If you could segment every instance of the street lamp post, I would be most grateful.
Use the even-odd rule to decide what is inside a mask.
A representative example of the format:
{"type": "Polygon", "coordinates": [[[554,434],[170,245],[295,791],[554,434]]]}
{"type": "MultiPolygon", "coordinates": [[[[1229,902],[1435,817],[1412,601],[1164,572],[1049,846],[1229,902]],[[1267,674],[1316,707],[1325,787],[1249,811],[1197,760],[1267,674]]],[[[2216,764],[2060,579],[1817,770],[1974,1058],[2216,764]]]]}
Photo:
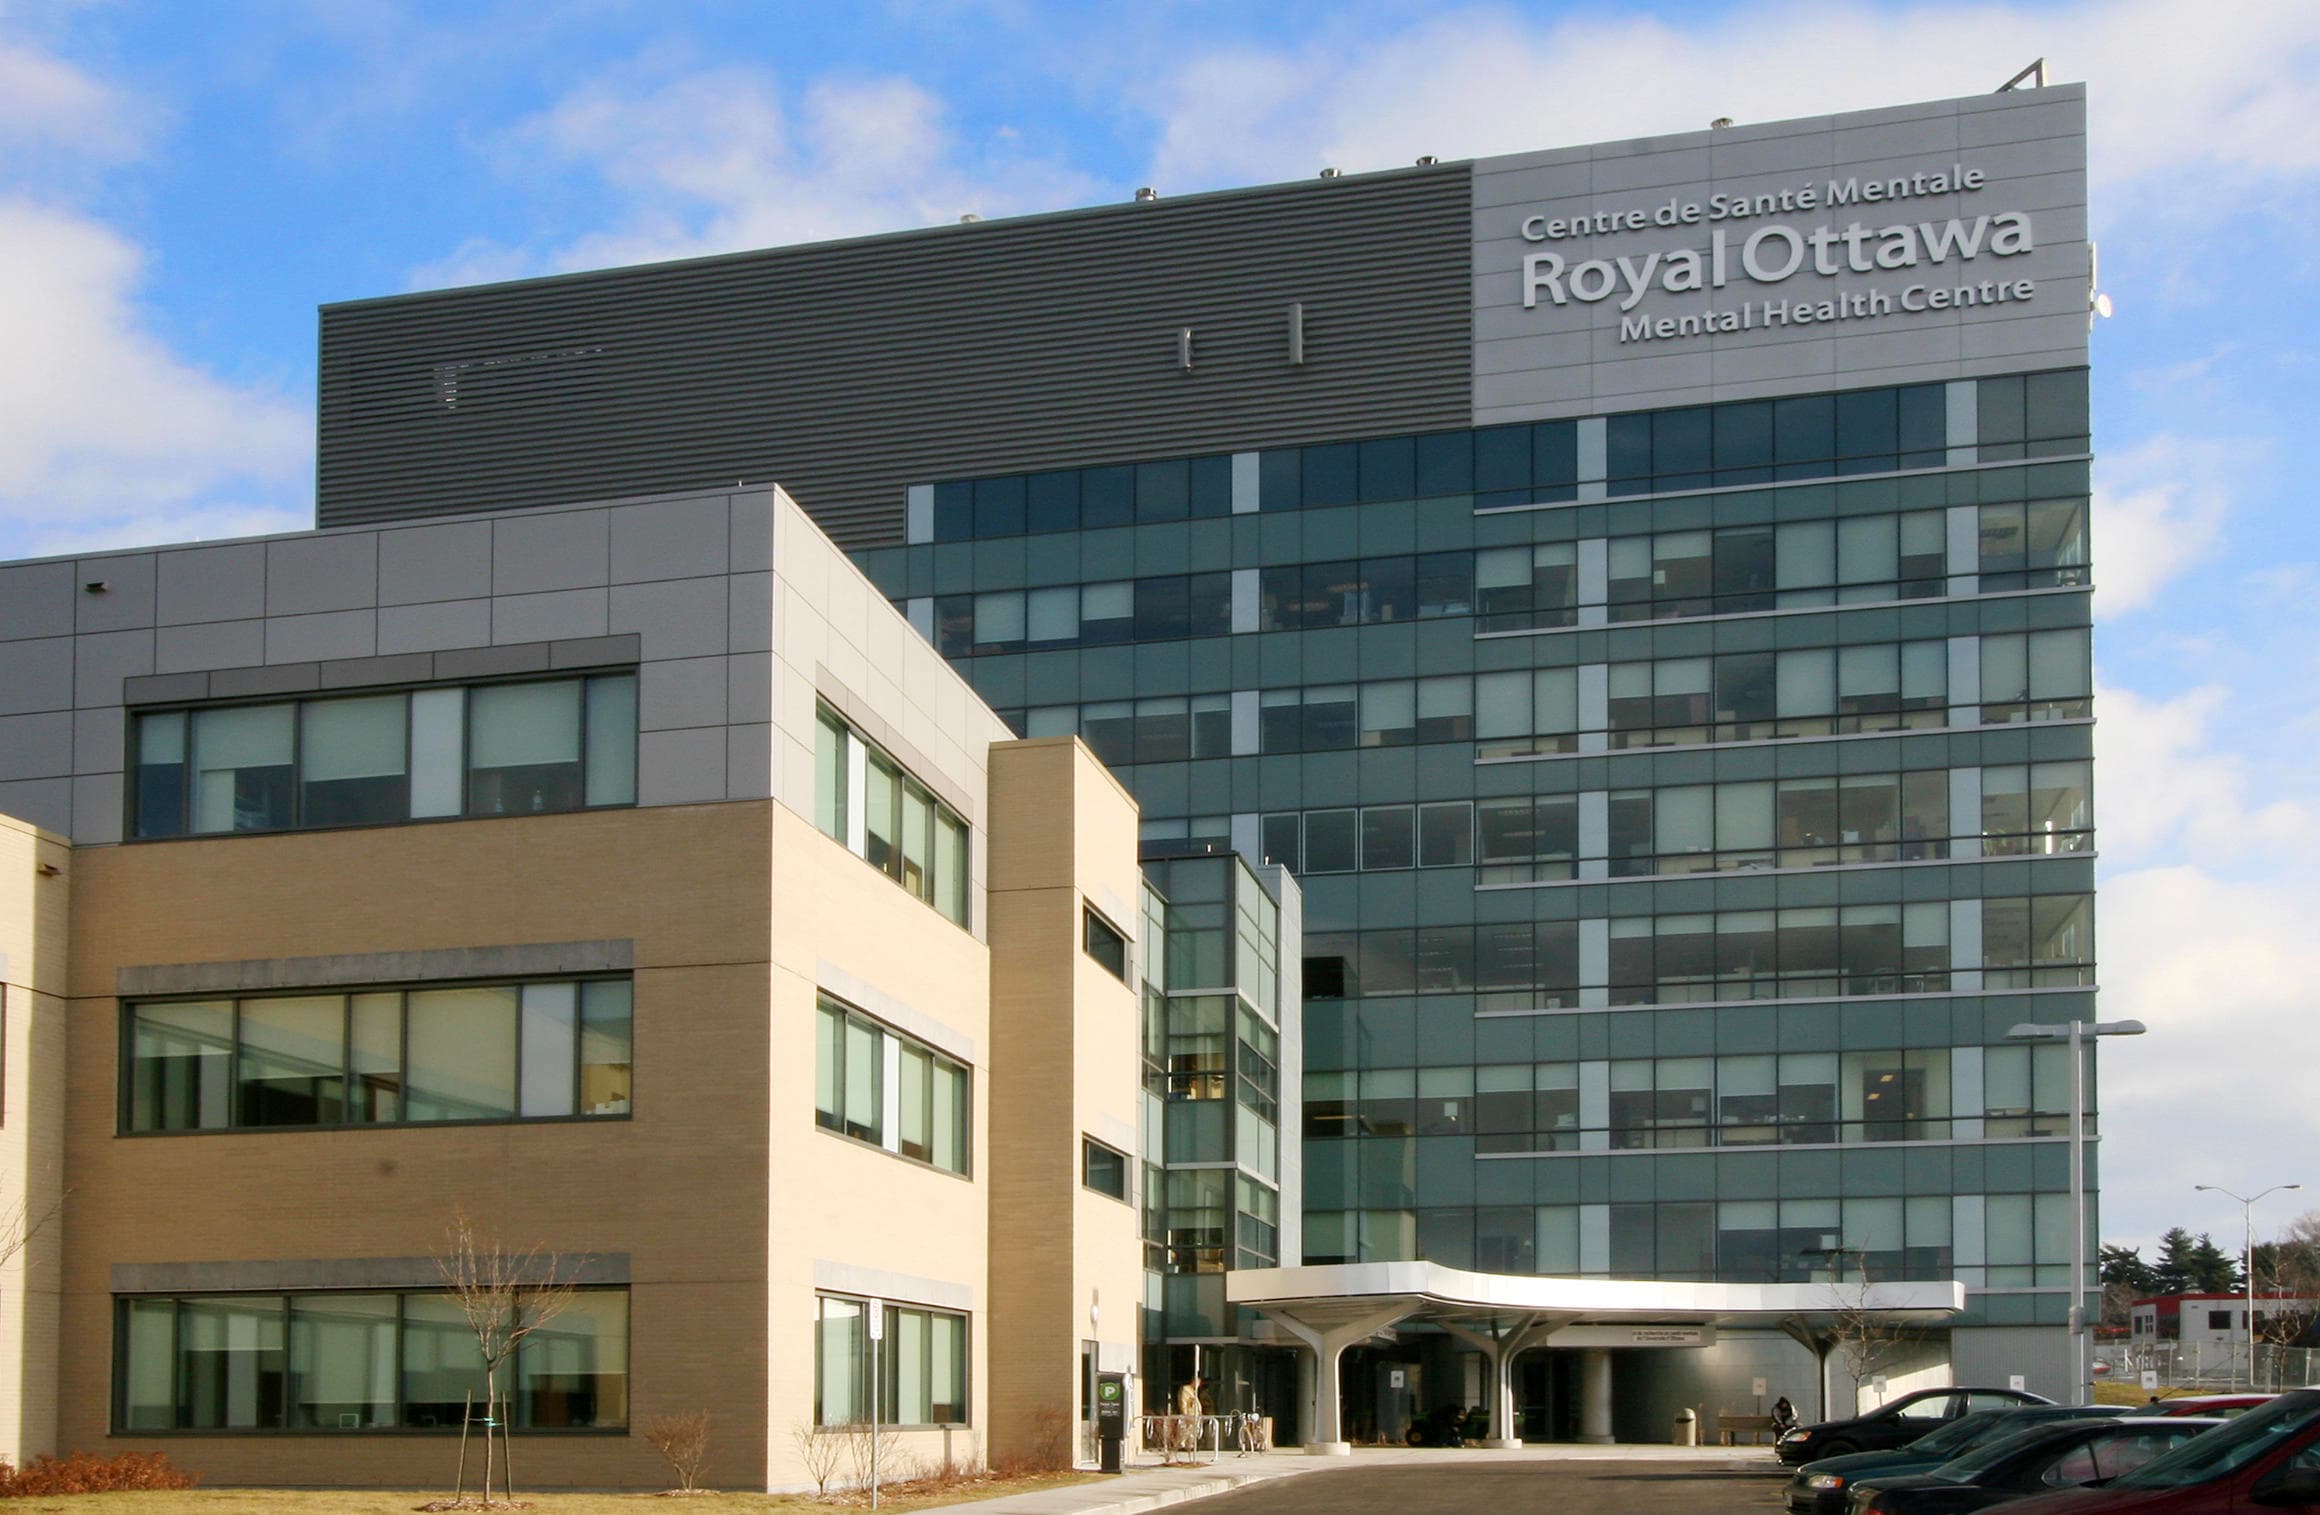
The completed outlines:
{"type": "Polygon", "coordinates": [[[2254,1302],[2255,1298],[2252,1251],[2252,1204],[2274,1192],[2300,1189],[2300,1183],[2287,1183],[2272,1186],[2253,1195],[2244,1197],[2224,1187],[2205,1184],[2194,1185],[2195,1191],[2221,1193],[2243,1205],[2243,1267],[2246,1312],[2245,1324],[2248,1341],[2248,1385],[2251,1390],[2255,1387],[2256,1355],[2254,1317],[2254,1302]]]}
{"type": "Polygon", "coordinates": [[[2084,1348],[2086,1327],[2085,1307],[2087,1250],[2084,1168],[2085,1122],[2085,1072],[2082,1048],[2086,1037],[2141,1035],[2148,1029],[2138,1019],[2110,1022],[2018,1023],[2008,1030],[2009,1039],[2066,1041],[2070,1054],[2070,1211],[2072,1232],[2070,1265],[2071,1289],[2067,1320],[2069,1404],[2089,1404],[2092,1398],[2084,1348]]]}

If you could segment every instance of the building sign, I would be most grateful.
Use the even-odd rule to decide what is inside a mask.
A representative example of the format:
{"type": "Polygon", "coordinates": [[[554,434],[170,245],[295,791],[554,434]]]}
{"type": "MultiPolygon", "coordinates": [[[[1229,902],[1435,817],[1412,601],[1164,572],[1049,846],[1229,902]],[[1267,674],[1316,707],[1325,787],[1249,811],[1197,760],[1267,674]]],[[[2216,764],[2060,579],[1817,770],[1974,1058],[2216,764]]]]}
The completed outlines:
{"type": "Polygon", "coordinates": [[[2084,89],[2058,87],[1476,160],[1471,191],[1472,416],[1482,426],[2083,366],[2089,321],[2084,89]]]}
{"type": "Polygon", "coordinates": [[[1713,1345],[1716,1339],[1714,1327],[1702,1325],[1575,1325],[1553,1332],[1547,1344],[1559,1348],[1584,1347],[1699,1347],[1713,1345]]]}
{"type": "Polygon", "coordinates": [[[2004,261],[2036,251],[2031,214],[2014,209],[1926,219],[1877,208],[1924,197],[1976,194],[1990,182],[1981,168],[1955,162],[1945,170],[1882,179],[1849,175],[1746,196],[1719,192],[1565,218],[1532,213],[1519,223],[1524,244],[1572,243],[1568,249],[1528,251],[1520,261],[1523,308],[1611,305],[1620,312],[1619,343],[1647,342],[2029,301],[2037,293],[2035,280],[2006,269],[2004,261]],[[1589,257],[1591,240],[1609,233],[1706,226],[1707,241],[1589,257]],[[1708,297],[1679,314],[1633,314],[1652,292],[1708,297]],[[1824,285],[1845,275],[1895,275],[1865,288],[1831,289],[1824,285]]]}

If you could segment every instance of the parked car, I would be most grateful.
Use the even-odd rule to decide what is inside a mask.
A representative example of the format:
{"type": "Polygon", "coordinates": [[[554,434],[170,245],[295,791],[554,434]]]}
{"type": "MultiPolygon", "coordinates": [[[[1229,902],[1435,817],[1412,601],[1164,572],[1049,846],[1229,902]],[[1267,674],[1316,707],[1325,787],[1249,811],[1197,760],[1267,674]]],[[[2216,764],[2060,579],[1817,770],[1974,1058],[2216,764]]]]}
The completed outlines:
{"type": "Polygon", "coordinates": [[[2115,1417],[2103,1420],[2069,1420],[2037,1426],[2000,1439],[1924,1473],[1892,1476],[1858,1484],[1852,1494],[1852,1515],[1961,1515],[2052,1489],[2104,1482],[2140,1467],[2204,1431],[2227,1423],[2212,1417],[2115,1417]]]}
{"type": "Polygon", "coordinates": [[[2275,1511],[2320,1512],[2320,1389],[2288,1392],[2097,1488],[2066,1489],[2030,1497],[2007,1506],[2007,1515],[2269,1515],[2275,1511]]]}
{"type": "Polygon", "coordinates": [[[1844,1515],[1854,1488],[1866,1479],[1928,1472],[1957,1457],[2013,1435],[2033,1425],[2055,1421],[2124,1416],[2130,1412],[2123,1406],[2067,1406],[2039,1404],[1970,1412],[1901,1447],[1814,1460],[1797,1468],[1784,1494],[1790,1515],[1844,1515]]]}
{"type": "Polygon", "coordinates": [[[1802,1427],[1775,1446],[1780,1460],[1791,1465],[1854,1452],[1881,1450],[1904,1445],[1968,1413],[2011,1405],[2052,1403],[2040,1396],[2013,1389],[1966,1387],[1923,1389],[1906,1394],[1867,1414],[1802,1427]]]}
{"type": "Polygon", "coordinates": [[[2168,1416],[2208,1416],[2232,1418],[2248,1409],[2267,1403],[2276,1396],[2268,1393],[2222,1393],[2157,1399],[2134,1410],[2135,1415],[2168,1416]]]}

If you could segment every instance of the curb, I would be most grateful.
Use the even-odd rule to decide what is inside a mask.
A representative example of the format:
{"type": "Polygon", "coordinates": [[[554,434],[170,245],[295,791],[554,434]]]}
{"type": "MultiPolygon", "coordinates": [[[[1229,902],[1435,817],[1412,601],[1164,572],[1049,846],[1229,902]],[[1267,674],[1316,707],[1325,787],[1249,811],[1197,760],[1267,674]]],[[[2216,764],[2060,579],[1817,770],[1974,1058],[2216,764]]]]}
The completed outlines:
{"type": "MultiPolygon", "coordinates": [[[[1345,1466],[1343,1459],[1314,1459],[1311,1466],[1297,1465],[1267,1469],[1219,1471],[1163,1487],[1128,1493],[1098,1502],[1054,1506],[1059,1514],[1066,1509],[1069,1515],[1134,1515],[1168,1506],[1221,1495],[1254,1484],[1270,1482],[1345,1466]]],[[[1014,1499],[1044,1500],[1063,1490],[1025,1496],[1001,1496],[989,1501],[972,1502],[920,1511],[920,1515],[952,1515],[956,1512],[981,1511],[989,1515],[1000,1515],[1012,1508],[1014,1499]]]]}
{"type": "Polygon", "coordinates": [[[1102,1504],[1084,1506],[1074,1511],[1072,1515],[1133,1515],[1175,1504],[1219,1495],[1253,1484],[1298,1476],[1304,1469],[1293,1472],[1236,1472],[1207,1475],[1195,1481],[1125,1497],[1102,1504]]]}

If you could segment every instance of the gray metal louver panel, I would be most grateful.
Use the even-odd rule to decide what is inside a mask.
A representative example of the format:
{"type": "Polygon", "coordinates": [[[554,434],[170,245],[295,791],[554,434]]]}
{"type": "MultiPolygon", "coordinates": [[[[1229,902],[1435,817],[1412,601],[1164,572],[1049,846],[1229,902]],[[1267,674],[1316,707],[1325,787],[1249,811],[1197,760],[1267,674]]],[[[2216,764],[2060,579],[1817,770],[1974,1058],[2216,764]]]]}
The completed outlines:
{"type": "Polygon", "coordinates": [[[1470,424],[1469,170],[1463,164],[330,306],[321,315],[318,512],[321,526],[380,523],[471,511],[778,480],[847,547],[900,541],[907,484],[995,472],[1246,449],[1470,424]],[[1287,311],[1303,305],[1304,364],[1289,362],[1287,311]],[[1180,367],[1179,332],[1192,329],[1192,371],[1180,367]]]}

